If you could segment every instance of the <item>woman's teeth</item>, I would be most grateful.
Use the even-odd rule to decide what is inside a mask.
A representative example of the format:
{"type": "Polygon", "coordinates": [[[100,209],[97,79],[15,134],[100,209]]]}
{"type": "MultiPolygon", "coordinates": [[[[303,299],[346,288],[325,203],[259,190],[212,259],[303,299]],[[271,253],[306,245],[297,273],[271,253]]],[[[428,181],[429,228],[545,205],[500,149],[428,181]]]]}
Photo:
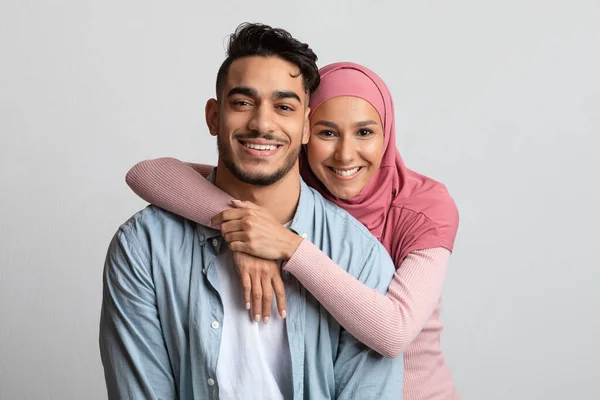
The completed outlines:
{"type": "Polygon", "coordinates": [[[250,143],[242,142],[243,145],[248,148],[259,150],[273,150],[277,149],[278,146],[274,145],[262,145],[250,143]]]}
{"type": "Polygon", "coordinates": [[[358,172],[359,171],[361,167],[357,167],[352,169],[346,170],[342,170],[331,167],[331,171],[332,170],[337,174],[346,177],[351,176],[358,172]]]}

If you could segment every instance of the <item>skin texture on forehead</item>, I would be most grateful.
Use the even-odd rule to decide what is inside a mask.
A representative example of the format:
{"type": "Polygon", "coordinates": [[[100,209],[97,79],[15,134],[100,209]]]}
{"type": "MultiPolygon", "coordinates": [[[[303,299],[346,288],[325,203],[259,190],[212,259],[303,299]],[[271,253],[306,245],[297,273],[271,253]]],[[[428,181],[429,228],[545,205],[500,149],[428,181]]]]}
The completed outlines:
{"type": "Polygon", "coordinates": [[[267,57],[257,56],[239,58],[232,63],[229,69],[221,98],[225,98],[231,89],[237,87],[248,87],[256,90],[261,97],[270,97],[273,93],[262,93],[260,89],[269,87],[273,90],[278,90],[294,93],[305,108],[308,104],[308,95],[304,89],[303,79],[298,67],[292,63],[275,56],[267,57]]]}

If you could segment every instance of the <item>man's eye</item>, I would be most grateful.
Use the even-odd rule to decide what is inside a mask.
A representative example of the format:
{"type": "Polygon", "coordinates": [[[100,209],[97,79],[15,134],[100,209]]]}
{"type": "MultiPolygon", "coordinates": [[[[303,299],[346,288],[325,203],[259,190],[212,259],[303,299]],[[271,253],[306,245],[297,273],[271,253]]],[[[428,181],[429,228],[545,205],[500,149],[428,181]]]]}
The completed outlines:
{"type": "Polygon", "coordinates": [[[233,104],[237,106],[246,106],[250,104],[246,101],[240,100],[236,101],[234,101],[233,104]]]}
{"type": "Polygon", "coordinates": [[[279,109],[283,111],[292,111],[294,110],[290,107],[286,105],[282,105],[278,106],[279,109]]]}

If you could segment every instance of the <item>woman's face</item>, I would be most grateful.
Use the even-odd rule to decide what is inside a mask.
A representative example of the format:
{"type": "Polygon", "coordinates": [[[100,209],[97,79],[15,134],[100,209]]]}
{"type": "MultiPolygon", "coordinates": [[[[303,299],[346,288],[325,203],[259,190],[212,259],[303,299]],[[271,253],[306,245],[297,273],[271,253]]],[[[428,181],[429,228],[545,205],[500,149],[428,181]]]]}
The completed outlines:
{"type": "Polygon", "coordinates": [[[321,104],[313,113],[310,120],[311,136],[306,149],[308,162],[313,172],[321,182],[325,185],[332,195],[342,199],[350,199],[360,193],[377,171],[381,163],[384,149],[384,133],[382,123],[377,110],[368,102],[359,98],[348,96],[342,96],[329,99],[321,104]]]}

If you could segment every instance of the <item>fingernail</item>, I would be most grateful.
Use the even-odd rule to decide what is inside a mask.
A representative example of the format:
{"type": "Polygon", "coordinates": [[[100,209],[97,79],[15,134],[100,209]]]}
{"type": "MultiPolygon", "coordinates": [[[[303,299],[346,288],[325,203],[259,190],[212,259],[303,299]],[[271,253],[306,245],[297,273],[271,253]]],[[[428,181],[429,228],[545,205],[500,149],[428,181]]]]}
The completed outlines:
{"type": "Polygon", "coordinates": [[[263,319],[264,324],[267,324],[270,318],[270,316],[269,318],[268,316],[263,319]]]}
{"type": "Polygon", "coordinates": [[[254,320],[255,318],[255,322],[259,322],[260,320],[260,315],[258,314],[256,314],[254,320]]]}
{"type": "Polygon", "coordinates": [[[286,311],[287,310],[283,310],[281,314],[282,318],[285,319],[287,314],[286,311]]]}
{"type": "Polygon", "coordinates": [[[241,201],[237,199],[233,199],[232,202],[237,203],[241,202],[241,201]]]}
{"type": "Polygon", "coordinates": [[[246,305],[245,306],[246,310],[250,310],[251,306],[252,305],[248,302],[244,304],[246,305]]]}

